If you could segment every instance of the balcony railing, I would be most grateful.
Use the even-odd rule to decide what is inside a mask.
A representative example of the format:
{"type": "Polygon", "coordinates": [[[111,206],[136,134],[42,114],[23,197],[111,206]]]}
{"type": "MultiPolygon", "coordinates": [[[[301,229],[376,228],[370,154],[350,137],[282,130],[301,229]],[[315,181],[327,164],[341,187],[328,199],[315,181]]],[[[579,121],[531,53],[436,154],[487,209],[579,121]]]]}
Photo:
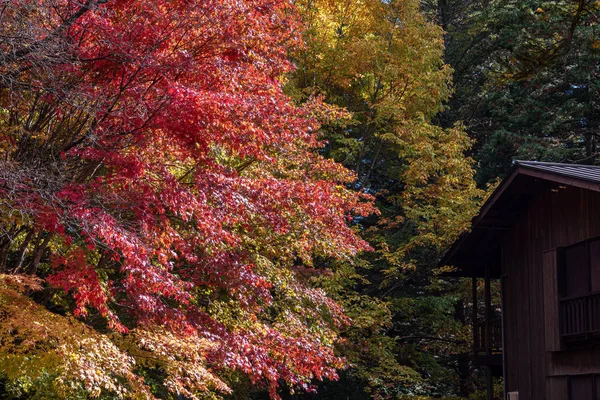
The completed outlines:
{"type": "Polygon", "coordinates": [[[501,317],[494,317],[486,324],[485,318],[478,320],[474,325],[474,350],[475,354],[488,353],[497,353],[502,351],[502,332],[501,317]],[[489,335],[488,337],[487,330],[489,328],[489,335]]]}
{"type": "Polygon", "coordinates": [[[585,339],[591,336],[600,335],[600,292],[589,293],[589,294],[564,298],[560,299],[560,329],[561,337],[565,340],[573,340],[579,338],[585,339]]]}

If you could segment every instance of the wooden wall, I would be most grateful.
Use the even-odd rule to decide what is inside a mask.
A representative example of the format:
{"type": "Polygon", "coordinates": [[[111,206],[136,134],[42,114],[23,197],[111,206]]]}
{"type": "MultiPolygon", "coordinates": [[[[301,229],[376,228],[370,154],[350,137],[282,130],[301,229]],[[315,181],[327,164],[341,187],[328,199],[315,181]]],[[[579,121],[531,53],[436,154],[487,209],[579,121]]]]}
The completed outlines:
{"type": "Polygon", "coordinates": [[[566,353],[558,350],[553,344],[556,332],[545,332],[556,327],[556,319],[549,318],[545,308],[553,306],[544,303],[544,292],[553,297],[552,282],[544,281],[544,263],[548,267],[548,250],[568,245],[600,235],[600,193],[572,187],[560,189],[555,193],[549,188],[533,200],[525,215],[504,235],[502,253],[504,309],[506,384],[507,391],[519,391],[519,400],[567,400],[567,374],[600,372],[600,349],[566,353]]]}

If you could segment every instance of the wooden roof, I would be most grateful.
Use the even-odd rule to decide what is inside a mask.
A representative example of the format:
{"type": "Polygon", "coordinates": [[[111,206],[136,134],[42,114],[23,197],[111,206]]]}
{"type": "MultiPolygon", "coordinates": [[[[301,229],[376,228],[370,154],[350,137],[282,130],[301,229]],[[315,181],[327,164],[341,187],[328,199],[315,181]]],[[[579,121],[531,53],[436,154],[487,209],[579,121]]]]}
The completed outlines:
{"type": "Polygon", "coordinates": [[[515,161],[513,168],[484,204],[479,213],[472,221],[471,231],[461,236],[446,253],[439,265],[450,265],[456,267],[456,271],[450,274],[456,276],[483,276],[485,264],[491,267],[493,277],[500,277],[500,245],[502,237],[505,233],[520,217],[528,207],[532,198],[554,186],[573,186],[595,191],[600,191],[600,166],[596,166],[528,161],[515,161]]]}

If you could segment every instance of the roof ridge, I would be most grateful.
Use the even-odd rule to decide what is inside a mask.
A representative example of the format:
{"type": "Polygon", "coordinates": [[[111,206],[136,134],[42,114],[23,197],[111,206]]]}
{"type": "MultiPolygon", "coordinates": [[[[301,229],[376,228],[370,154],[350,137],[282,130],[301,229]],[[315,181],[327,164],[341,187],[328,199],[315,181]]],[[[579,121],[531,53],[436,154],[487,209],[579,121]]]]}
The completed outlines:
{"type": "Polygon", "coordinates": [[[533,166],[537,165],[542,166],[547,166],[568,167],[583,168],[600,169],[600,165],[577,164],[573,163],[569,164],[568,163],[546,162],[537,161],[521,160],[514,160],[514,163],[517,165],[527,166],[529,164],[533,166]]]}

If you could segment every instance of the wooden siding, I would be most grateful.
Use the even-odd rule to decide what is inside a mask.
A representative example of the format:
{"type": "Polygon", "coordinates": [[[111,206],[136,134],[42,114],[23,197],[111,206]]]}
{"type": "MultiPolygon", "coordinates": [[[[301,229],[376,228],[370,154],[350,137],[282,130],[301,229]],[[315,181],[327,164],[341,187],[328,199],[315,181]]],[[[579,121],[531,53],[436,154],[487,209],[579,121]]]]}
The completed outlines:
{"type": "Polygon", "coordinates": [[[547,378],[546,383],[546,391],[547,395],[546,400],[568,400],[568,377],[553,377],[551,378],[547,378]]]}
{"type": "Polygon", "coordinates": [[[506,366],[506,387],[508,391],[519,391],[520,400],[566,399],[560,394],[566,385],[565,374],[590,373],[600,369],[600,350],[587,350],[583,352],[557,352],[556,333],[556,322],[548,313],[555,305],[556,298],[553,292],[556,288],[550,277],[544,275],[544,270],[551,268],[553,253],[547,251],[572,244],[600,235],[600,193],[573,187],[558,189],[555,185],[554,191],[549,188],[534,199],[526,212],[504,236],[502,252],[504,311],[506,366]],[[554,298],[544,302],[544,293],[554,298]]]}
{"type": "Polygon", "coordinates": [[[553,249],[543,253],[542,258],[543,265],[544,299],[544,316],[545,338],[545,347],[546,351],[560,351],[560,332],[559,328],[560,324],[558,298],[557,270],[558,264],[557,260],[558,254],[557,249],[553,249]]]}

